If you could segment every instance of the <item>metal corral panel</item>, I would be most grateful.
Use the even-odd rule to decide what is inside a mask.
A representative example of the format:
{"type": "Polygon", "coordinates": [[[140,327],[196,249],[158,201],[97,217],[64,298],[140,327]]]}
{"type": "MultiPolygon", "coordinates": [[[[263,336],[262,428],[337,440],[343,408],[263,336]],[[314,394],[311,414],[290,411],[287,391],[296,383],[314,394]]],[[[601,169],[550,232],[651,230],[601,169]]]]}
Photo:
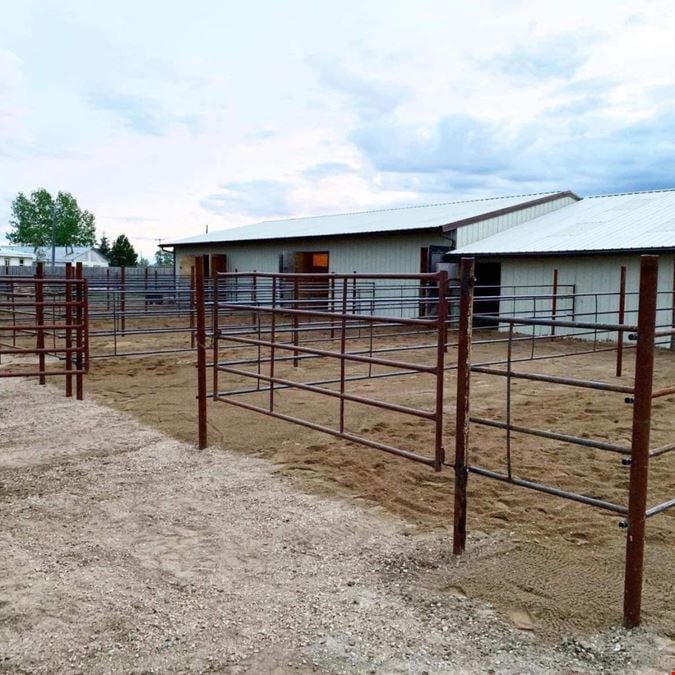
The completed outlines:
{"type": "Polygon", "coordinates": [[[482,216],[489,217],[490,213],[525,206],[529,203],[547,201],[557,202],[556,195],[568,197],[570,193],[549,192],[535,194],[449,202],[440,204],[384,209],[373,211],[267,221],[195,236],[171,242],[162,242],[166,246],[266,240],[285,238],[306,238],[310,237],[404,231],[438,227],[482,216]]]}
{"type": "Polygon", "coordinates": [[[470,255],[506,255],[567,252],[637,250],[675,248],[675,190],[658,191],[589,197],[498,234],[458,248],[457,254],[470,255]]]}
{"type": "MultiPolygon", "coordinates": [[[[551,318],[551,296],[554,269],[558,269],[558,318],[593,322],[618,323],[618,309],[621,265],[627,267],[625,323],[637,324],[637,316],[640,261],[640,254],[616,256],[612,255],[516,258],[502,259],[501,295],[505,298],[500,304],[501,315],[527,317],[532,316],[535,305],[539,318],[551,318]],[[510,299],[516,293],[529,296],[540,295],[549,297],[535,301],[532,297],[521,300],[510,299]],[[574,302],[568,295],[573,290],[575,294],[574,302]]],[[[670,327],[673,321],[673,294],[675,254],[659,255],[658,301],[657,326],[670,327]]],[[[549,335],[551,330],[548,326],[520,326],[517,330],[521,333],[531,334],[533,329],[536,335],[549,335]]],[[[556,335],[569,335],[577,333],[575,329],[557,327],[556,335]]],[[[616,341],[618,334],[598,333],[597,339],[616,341]]],[[[595,334],[580,336],[584,339],[595,340],[595,334]]],[[[660,340],[667,347],[670,343],[670,338],[660,340]]],[[[506,326],[502,324],[501,329],[505,330],[506,326]]]]}

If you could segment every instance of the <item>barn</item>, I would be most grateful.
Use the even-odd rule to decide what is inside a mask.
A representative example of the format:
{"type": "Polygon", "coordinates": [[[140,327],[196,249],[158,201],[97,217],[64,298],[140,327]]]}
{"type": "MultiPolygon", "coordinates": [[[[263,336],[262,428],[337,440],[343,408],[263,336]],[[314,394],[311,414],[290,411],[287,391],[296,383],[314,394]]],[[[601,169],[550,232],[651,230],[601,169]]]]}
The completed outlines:
{"type": "Polygon", "coordinates": [[[575,203],[580,198],[567,191],[462,201],[334,215],[267,221],[163,243],[161,247],[174,247],[176,274],[189,274],[196,256],[203,256],[205,271],[328,273],[413,274],[432,271],[448,252],[575,203]]]}
{"type": "MultiPolygon", "coordinates": [[[[659,254],[658,301],[657,325],[665,328],[675,325],[675,189],[587,197],[556,210],[485,238],[461,245],[452,253],[451,258],[456,260],[463,256],[474,256],[479,266],[491,269],[493,278],[499,280],[500,294],[499,312],[519,316],[545,315],[551,313],[551,295],[554,284],[557,291],[556,317],[584,321],[618,322],[621,267],[625,268],[625,295],[626,321],[636,319],[639,268],[641,254],[659,254]]],[[[582,336],[588,339],[616,339],[616,334],[598,335],[593,332],[582,336]]],[[[550,329],[545,326],[526,329],[541,333],[550,329]]],[[[574,330],[561,328],[560,335],[574,330]]],[[[670,342],[670,336],[661,342],[670,342]]]]}

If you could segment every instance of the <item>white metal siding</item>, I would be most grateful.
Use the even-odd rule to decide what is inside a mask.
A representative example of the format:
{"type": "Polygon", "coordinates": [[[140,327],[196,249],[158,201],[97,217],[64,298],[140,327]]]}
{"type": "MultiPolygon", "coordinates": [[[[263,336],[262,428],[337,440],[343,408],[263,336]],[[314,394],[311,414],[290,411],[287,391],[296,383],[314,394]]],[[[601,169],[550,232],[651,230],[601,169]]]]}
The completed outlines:
{"type": "Polygon", "coordinates": [[[194,256],[204,254],[226,254],[228,271],[250,272],[254,271],[270,273],[279,271],[279,254],[285,251],[329,251],[330,273],[386,273],[417,274],[420,270],[420,248],[433,245],[449,246],[451,242],[439,235],[438,228],[430,230],[403,234],[391,234],[350,237],[334,237],[282,240],[254,243],[235,243],[216,245],[204,245],[196,247],[176,247],[176,263],[178,273],[188,274],[194,256]]]}
{"type": "Polygon", "coordinates": [[[473,224],[461,227],[457,231],[457,247],[460,248],[486,238],[532,219],[536,218],[577,202],[574,198],[567,196],[556,200],[511,212],[506,215],[485,219],[473,224]]]}
{"type": "MultiPolygon", "coordinates": [[[[625,265],[627,269],[626,323],[637,324],[637,315],[640,260],[640,255],[620,256],[586,256],[564,257],[516,258],[502,259],[502,296],[512,295],[511,286],[533,286],[529,289],[520,288],[519,293],[535,293],[550,294],[554,268],[559,270],[558,279],[560,299],[558,316],[562,318],[570,313],[566,309],[570,306],[562,296],[567,290],[563,285],[574,284],[576,294],[591,294],[575,298],[574,319],[581,321],[595,321],[597,307],[598,322],[618,323],[618,296],[621,266],[625,265]]],[[[672,321],[672,301],[675,254],[661,255],[659,261],[657,325],[670,326],[672,321]]],[[[521,301],[502,300],[500,310],[504,315],[531,316],[534,302],[529,299],[521,301]]],[[[541,300],[536,304],[541,317],[550,316],[551,300],[541,300]]],[[[550,327],[535,327],[535,334],[545,335],[550,333],[550,327]]],[[[555,333],[561,335],[575,333],[574,329],[558,328],[555,333]]],[[[616,340],[616,334],[598,334],[598,339],[616,340]]],[[[532,327],[519,327],[519,332],[531,333],[532,327]]],[[[594,339],[594,335],[587,335],[585,339],[594,339]]]]}

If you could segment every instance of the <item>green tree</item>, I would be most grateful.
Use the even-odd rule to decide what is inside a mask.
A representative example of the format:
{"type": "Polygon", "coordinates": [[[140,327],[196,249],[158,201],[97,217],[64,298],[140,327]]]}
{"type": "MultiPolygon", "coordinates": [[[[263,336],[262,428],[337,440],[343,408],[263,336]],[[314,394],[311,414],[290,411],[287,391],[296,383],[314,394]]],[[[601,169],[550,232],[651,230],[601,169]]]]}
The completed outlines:
{"type": "Polygon", "coordinates": [[[173,253],[160,249],[158,249],[155,254],[155,267],[168,267],[173,265],[173,253]]]}
{"type": "Polygon", "coordinates": [[[112,246],[109,259],[109,263],[113,266],[118,266],[131,267],[136,266],[138,259],[138,255],[133,246],[130,242],[126,235],[121,234],[116,238],[112,246]]]}
{"type": "Polygon", "coordinates": [[[140,267],[149,267],[150,263],[148,259],[141,255],[137,262],[137,266],[140,267]]]}
{"type": "Polygon", "coordinates": [[[106,235],[104,234],[101,239],[98,248],[98,252],[107,259],[109,259],[111,252],[111,246],[109,241],[106,235]]]}
{"type": "Polygon", "coordinates": [[[24,193],[19,193],[12,203],[10,224],[12,228],[6,237],[12,244],[31,245],[34,249],[51,247],[52,241],[52,232],[55,231],[55,245],[60,246],[95,246],[95,219],[92,213],[80,208],[75,198],[69,193],[59,191],[55,200],[46,189],[40,188],[27,197],[24,193]]]}

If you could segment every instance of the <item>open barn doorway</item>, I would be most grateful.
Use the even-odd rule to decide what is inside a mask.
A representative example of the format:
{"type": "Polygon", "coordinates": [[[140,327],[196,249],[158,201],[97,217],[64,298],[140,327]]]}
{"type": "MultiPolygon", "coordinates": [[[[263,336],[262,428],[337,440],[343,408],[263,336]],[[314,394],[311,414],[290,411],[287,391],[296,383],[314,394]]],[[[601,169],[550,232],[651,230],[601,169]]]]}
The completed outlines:
{"type": "MultiPolygon", "coordinates": [[[[281,295],[286,299],[293,299],[298,307],[313,309],[323,311],[328,309],[330,290],[330,283],[325,279],[297,279],[291,284],[286,281],[281,295]]],[[[330,256],[329,251],[297,251],[281,253],[279,259],[279,273],[311,274],[324,275],[330,272],[330,256]]]]}
{"type": "Polygon", "coordinates": [[[473,308],[474,315],[479,314],[488,316],[474,316],[473,326],[497,326],[500,309],[501,277],[501,263],[492,261],[477,261],[475,267],[475,275],[476,281],[473,308]]]}
{"type": "MultiPolygon", "coordinates": [[[[444,258],[450,250],[450,246],[443,246],[433,245],[428,247],[422,247],[420,250],[420,273],[422,274],[438,272],[440,268],[440,264],[444,262],[444,258]]],[[[438,288],[435,281],[421,281],[420,285],[419,317],[435,316],[437,306],[438,288]]]]}

